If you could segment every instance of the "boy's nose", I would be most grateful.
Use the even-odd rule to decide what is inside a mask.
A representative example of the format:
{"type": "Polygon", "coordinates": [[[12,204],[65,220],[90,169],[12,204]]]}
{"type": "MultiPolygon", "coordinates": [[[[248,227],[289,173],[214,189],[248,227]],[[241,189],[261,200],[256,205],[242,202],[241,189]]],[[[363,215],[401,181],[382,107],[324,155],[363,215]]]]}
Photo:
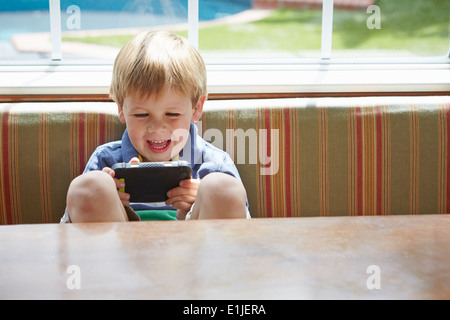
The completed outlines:
{"type": "Polygon", "coordinates": [[[162,120],[154,119],[152,119],[147,125],[147,129],[149,132],[153,132],[161,130],[163,127],[164,129],[164,124],[162,120]]]}

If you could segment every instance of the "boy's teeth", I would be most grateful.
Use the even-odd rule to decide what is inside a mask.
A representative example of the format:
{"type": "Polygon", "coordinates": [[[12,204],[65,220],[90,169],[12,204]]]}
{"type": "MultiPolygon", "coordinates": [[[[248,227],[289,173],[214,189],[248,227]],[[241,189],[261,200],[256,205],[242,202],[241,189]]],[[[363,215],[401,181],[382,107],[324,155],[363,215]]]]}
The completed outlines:
{"type": "Polygon", "coordinates": [[[166,147],[167,145],[169,140],[159,140],[161,141],[153,140],[149,140],[149,142],[152,147],[153,148],[158,149],[162,149],[166,147]]]}

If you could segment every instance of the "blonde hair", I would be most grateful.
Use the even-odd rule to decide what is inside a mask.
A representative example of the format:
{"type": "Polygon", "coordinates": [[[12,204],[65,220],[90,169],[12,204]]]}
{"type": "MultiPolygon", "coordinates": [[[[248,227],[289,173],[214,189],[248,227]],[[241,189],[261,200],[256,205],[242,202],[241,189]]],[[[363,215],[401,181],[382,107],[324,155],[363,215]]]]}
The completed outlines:
{"type": "Polygon", "coordinates": [[[184,96],[190,98],[194,107],[201,97],[207,94],[206,73],[206,68],[203,60],[199,53],[187,39],[166,31],[157,31],[155,32],[145,32],[136,36],[121,49],[114,63],[113,74],[110,89],[110,97],[121,107],[126,96],[137,95],[145,99],[154,93],[157,97],[166,90],[171,89],[184,96]]]}

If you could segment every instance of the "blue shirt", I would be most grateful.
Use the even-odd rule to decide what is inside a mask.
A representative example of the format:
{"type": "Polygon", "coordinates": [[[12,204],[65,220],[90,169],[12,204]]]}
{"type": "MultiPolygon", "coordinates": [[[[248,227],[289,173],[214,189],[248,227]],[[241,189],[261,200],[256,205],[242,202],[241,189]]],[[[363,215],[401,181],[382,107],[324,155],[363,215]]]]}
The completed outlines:
{"type": "MultiPolygon", "coordinates": [[[[191,164],[192,170],[192,174],[194,179],[200,178],[201,179],[208,174],[214,172],[222,172],[233,176],[242,182],[236,166],[227,153],[215,147],[201,138],[197,133],[197,127],[191,122],[188,140],[179,155],[179,159],[187,161],[191,164]]],[[[116,163],[124,162],[127,163],[134,157],[139,157],[139,153],[134,148],[129,138],[127,130],[125,130],[121,141],[110,142],[97,147],[91,156],[85,168],[84,173],[93,170],[101,170],[105,167],[111,167],[116,163]]],[[[175,210],[170,206],[164,206],[156,205],[131,203],[130,206],[135,210],[152,210],[152,209],[175,210]]],[[[248,200],[247,203],[247,216],[250,217],[248,209],[248,200]]]]}

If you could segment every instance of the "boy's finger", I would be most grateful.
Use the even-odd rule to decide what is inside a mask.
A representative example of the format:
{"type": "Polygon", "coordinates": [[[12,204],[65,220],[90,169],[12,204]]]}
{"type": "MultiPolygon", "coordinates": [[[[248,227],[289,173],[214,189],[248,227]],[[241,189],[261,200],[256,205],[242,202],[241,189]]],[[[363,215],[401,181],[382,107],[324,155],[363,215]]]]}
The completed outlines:
{"type": "Polygon", "coordinates": [[[179,186],[182,187],[191,187],[198,188],[198,186],[200,183],[200,179],[194,179],[190,178],[192,179],[185,179],[180,181],[179,186]]]}
{"type": "Polygon", "coordinates": [[[118,191],[119,198],[121,201],[123,205],[129,205],[129,201],[130,195],[127,193],[119,191],[119,193],[118,191]]]}
{"type": "Polygon", "coordinates": [[[176,209],[180,209],[186,211],[186,212],[189,211],[192,205],[192,203],[190,202],[180,201],[176,201],[176,202],[169,204],[165,203],[168,205],[172,205],[172,207],[176,209]]]}
{"type": "Polygon", "coordinates": [[[113,178],[115,175],[115,171],[108,167],[105,167],[101,170],[104,172],[112,176],[113,178]]]}
{"type": "Polygon", "coordinates": [[[116,188],[121,189],[123,189],[125,186],[125,182],[116,178],[114,178],[115,184],[116,184],[116,188]]]}
{"type": "MultiPolygon", "coordinates": [[[[173,205],[180,203],[185,203],[191,205],[195,202],[196,198],[195,196],[189,195],[180,195],[182,196],[177,196],[169,198],[166,202],[165,201],[166,205],[173,205]]],[[[180,207],[176,207],[177,209],[180,207]]]]}
{"type": "Polygon", "coordinates": [[[128,162],[131,163],[139,163],[140,162],[139,158],[135,157],[134,157],[128,162]]]}
{"type": "Polygon", "coordinates": [[[182,187],[177,187],[172,189],[167,192],[167,197],[181,196],[184,195],[190,195],[195,197],[197,194],[198,189],[194,187],[190,188],[182,187]]]}

